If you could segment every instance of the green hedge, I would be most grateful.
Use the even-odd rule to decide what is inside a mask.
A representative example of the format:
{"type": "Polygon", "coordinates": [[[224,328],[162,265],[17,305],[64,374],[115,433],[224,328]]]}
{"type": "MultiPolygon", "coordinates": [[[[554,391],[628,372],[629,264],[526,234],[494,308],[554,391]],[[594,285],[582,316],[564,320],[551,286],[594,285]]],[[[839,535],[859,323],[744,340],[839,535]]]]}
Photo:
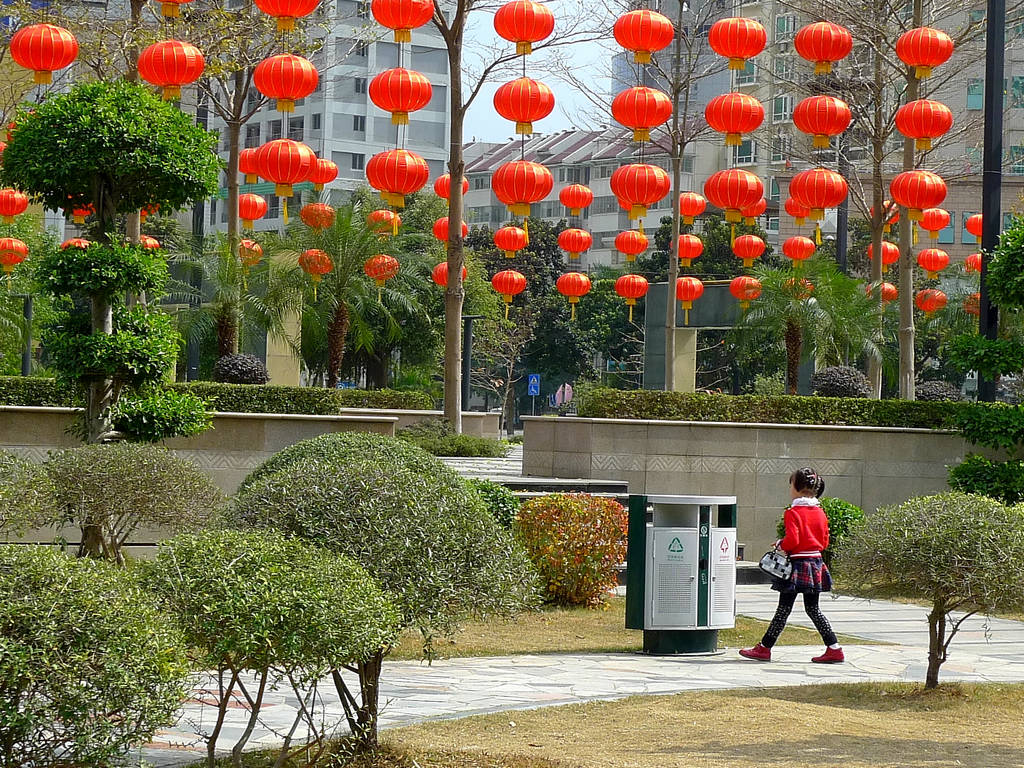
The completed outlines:
{"type": "Polygon", "coordinates": [[[44,407],[74,407],[82,405],[80,398],[73,389],[56,383],[54,379],[30,377],[0,376],[0,405],[44,407]]]}

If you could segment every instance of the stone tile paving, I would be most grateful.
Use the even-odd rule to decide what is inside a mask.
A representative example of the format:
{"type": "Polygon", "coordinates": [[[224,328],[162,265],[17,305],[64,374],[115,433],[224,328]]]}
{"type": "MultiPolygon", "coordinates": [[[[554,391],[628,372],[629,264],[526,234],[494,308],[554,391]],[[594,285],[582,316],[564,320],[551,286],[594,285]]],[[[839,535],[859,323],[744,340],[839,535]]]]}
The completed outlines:
{"type": "MultiPolygon", "coordinates": [[[[382,682],[383,728],[423,721],[587,701],[698,690],[897,680],[920,681],[924,679],[927,636],[923,607],[841,598],[823,604],[837,631],[898,645],[847,647],[847,664],[821,667],[808,662],[821,648],[800,646],[778,647],[771,665],[740,660],[732,650],[708,657],[650,657],[634,654],[553,655],[458,659],[429,665],[412,662],[386,663],[382,682]]],[[[943,679],[984,682],[1024,682],[1024,655],[1016,651],[1024,641],[1024,623],[996,619],[985,629],[981,618],[969,620],[966,642],[953,644],[951,658],[943,667],[943,679]]],[[[161,768],[179,766],[201,759],[204,748],[196,735],[209,727],[213,710],[201,703],[201,684],[196,698],[185,707],[177,728],[160,733],[154,743],[136,755],[161,768]]],[[[298,704],[290,694],[279,690],[272,695],[251,746],[273,746],[291,725],[298,704]]],[[[776,595],[765,586],[740,587],[737,598],[738,613],[763,618],[771,616],[776,595]]],[[[223,743],[226,747],[242,729],[249,712],[243,707],[232,708],[223,743]]],[[[322,689],[327,714],[341,720],[342,711],[329,683],[322,689]]],[[[796,624],[810,624],[797,608],[791,620],[796,624]]]]}

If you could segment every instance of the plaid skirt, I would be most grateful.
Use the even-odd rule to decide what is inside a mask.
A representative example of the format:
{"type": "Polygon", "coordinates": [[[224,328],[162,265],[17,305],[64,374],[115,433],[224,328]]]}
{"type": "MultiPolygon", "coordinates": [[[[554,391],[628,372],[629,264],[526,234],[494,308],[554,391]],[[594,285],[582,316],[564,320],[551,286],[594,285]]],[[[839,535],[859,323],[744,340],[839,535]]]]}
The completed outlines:
{"type": "Polygon", "coordinates": [[[820,557],[792,558],[793,570],[789,580],[773,579],[772,589],[785,593],[818,593],[832,591],[832,579],[827,567],[820,557]]]}

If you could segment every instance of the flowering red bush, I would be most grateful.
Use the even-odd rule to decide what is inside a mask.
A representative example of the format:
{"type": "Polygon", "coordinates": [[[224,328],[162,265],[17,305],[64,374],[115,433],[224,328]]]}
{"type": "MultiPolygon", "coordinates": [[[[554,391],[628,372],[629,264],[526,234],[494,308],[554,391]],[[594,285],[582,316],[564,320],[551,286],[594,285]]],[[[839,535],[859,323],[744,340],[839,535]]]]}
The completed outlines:
{"type": "Polygon", "coordinates": [[[628,513],[623,506],[614,500],[585,494],[553,494],[528,501],[521,508],[517,517],[517,531],[545,585],[546,601],[564,605],[600,605],[616,582],[616,566],[625,560],[628,513]]]}

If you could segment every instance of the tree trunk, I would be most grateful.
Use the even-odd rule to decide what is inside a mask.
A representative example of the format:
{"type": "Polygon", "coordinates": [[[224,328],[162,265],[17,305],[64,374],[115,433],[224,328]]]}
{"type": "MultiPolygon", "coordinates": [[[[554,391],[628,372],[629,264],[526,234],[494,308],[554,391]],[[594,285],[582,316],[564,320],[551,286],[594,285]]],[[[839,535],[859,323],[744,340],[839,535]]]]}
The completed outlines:
{"type": "Polygon", "coordinates": [[[671,85],[673,108],[671,136],[672,154],[672,232],[668,258],[665,328],[665,350],[664,391],[670,392],[675,390],[675,365],[676,347],[675,340],[676,318],[675,288],[679,273],[678,244],[681,228],[681,220],[679,206],[681,179],[682,156],[685,145],[680,132],[685,128],[685,113],[680,121],[680,98],[683,87],[680,74],[681,67],[683,16],[686,5],[680,1],[677,5],[676,31],[673,50],[673,81],[671,85]]]}
{"type": "Polygon", "coordinates": [[[463,29],[452,29],[452,38],[448,40],[450,106],[451,112],[449,162],[450,186],[448,220],[453,223],[449,228],[447,263],[449,277],[445,297],[444,398],[444,415],[456,433],[462,433],[462,359],[462,312],[465,293],[462,277],[464,261],[463,241],[459,224],[464,220],[463,207],[462,181],[464,174],[464,163],[462,147],[465,110],[463,102],[462,66],[461,61],[463,29]]]}
{"type": "Polygon", "coordinates": [[[799,370],[802,352],[802,332],[799,326],[793,321],[788,321],[784,333],[787,361],[787,390],[789,395],[796,395],[798,391],[799,370]]]}
{"type": "MultiPolygon", "coordinates": [[[[240,120],[227,121],[225,128],[228,142],[228,157],[226,171],[227,180],[226,187],[226,229],[229,246],[229,251],[232,257],[236,254],[240,237],[239,226],[238,200],[240,191],[239,174],[240,135],[242,124],[240,120]]],[[[239,80],[242,73],[237,73],[235,77],[236,81],[236,92],[242,89],[239,80]]]]}
{"type": "Polygon", "coordinates": [[[944,606],[940,604],[934,604],[928,617],[929,625],[929,642],[928,663],[925,686],[926,690],[938,687],[940,666],[945,660],[946,611],[944,606]]]}
{"type": "Polygon", "coordinates": [[[503,412],[505,431],[508,436],[512,436],[514,432],[516,404],[515,389],[514,383],[509,378],[509,382],[505,386],[503,401],[503,412]]]}
{"type": "Polygon", "coordinates": [[[378,745],[378,731],[379,687],[382,668],[383,654],[379,652],[366,661],[359,663],[358,668],[360,687],[360,700],[357,716],[358,731],[353,734],[358,752],[373,751],[378,745]]]}
{"type": "Polygon", "coordinates": [[[340,368],[344,357],[346,339],[350,323],[349,311],[345,302],[339,302],[333,314],[328,330],[328,367],[326,381],[327,388],[333,389],[337,386],[340,368]]]}
{"type": "MultiPolygon", "coordinates": [[[[101,437],[111,431],[110,410],[113,404],[113,383],[109,378],[90,382],[87,405],[87,442],[92,443],[100,442],[101,437]]],[[[93,334],[111,335],[113,331],[113,310],[111,302],[94,295],[91,299],[91,330],[93,334]]]]}
{"type": "MultiPolygon", "coordinates": [[[[872,207],[874,212],[870,217],[871,243],[872,251],[875,256],[869,265],[872,284],[879,285],[883,277],[881,253],[882,249],[884,213],[883,165],[885,152],[885,138],[886,124],[883,110],[884,76],[883,44],[882,7],[879,0],[872,7],[874,24],[876,32],[873,42],[873,82],[874,108],[871,116],[872,126],[872,207]]],[[[881,359],[868,359],[868,377],[871,388],[871,396],[875,399],[881,399],[883,372],[881,359]]],[[[876,323],[877,335],[876,340],[881,344],[884,305],[879,290],[875,305],[877,313],[876,323]]]]}
{"type": "Polygon", "coordinates": [[[377,355],[367,356],[365,371],[368,388],[375,389],[383,389],[387,387],[388,381],[387,358],[377,355]]]}
{"type": "Polygon", "coordinates": [[[234,312],[236,308],[229,303],[225,303],[217,314],[216,320],[218,353],[218,358],[238,353],[238,337],[239,325],[237,316],[234,312]]]}

